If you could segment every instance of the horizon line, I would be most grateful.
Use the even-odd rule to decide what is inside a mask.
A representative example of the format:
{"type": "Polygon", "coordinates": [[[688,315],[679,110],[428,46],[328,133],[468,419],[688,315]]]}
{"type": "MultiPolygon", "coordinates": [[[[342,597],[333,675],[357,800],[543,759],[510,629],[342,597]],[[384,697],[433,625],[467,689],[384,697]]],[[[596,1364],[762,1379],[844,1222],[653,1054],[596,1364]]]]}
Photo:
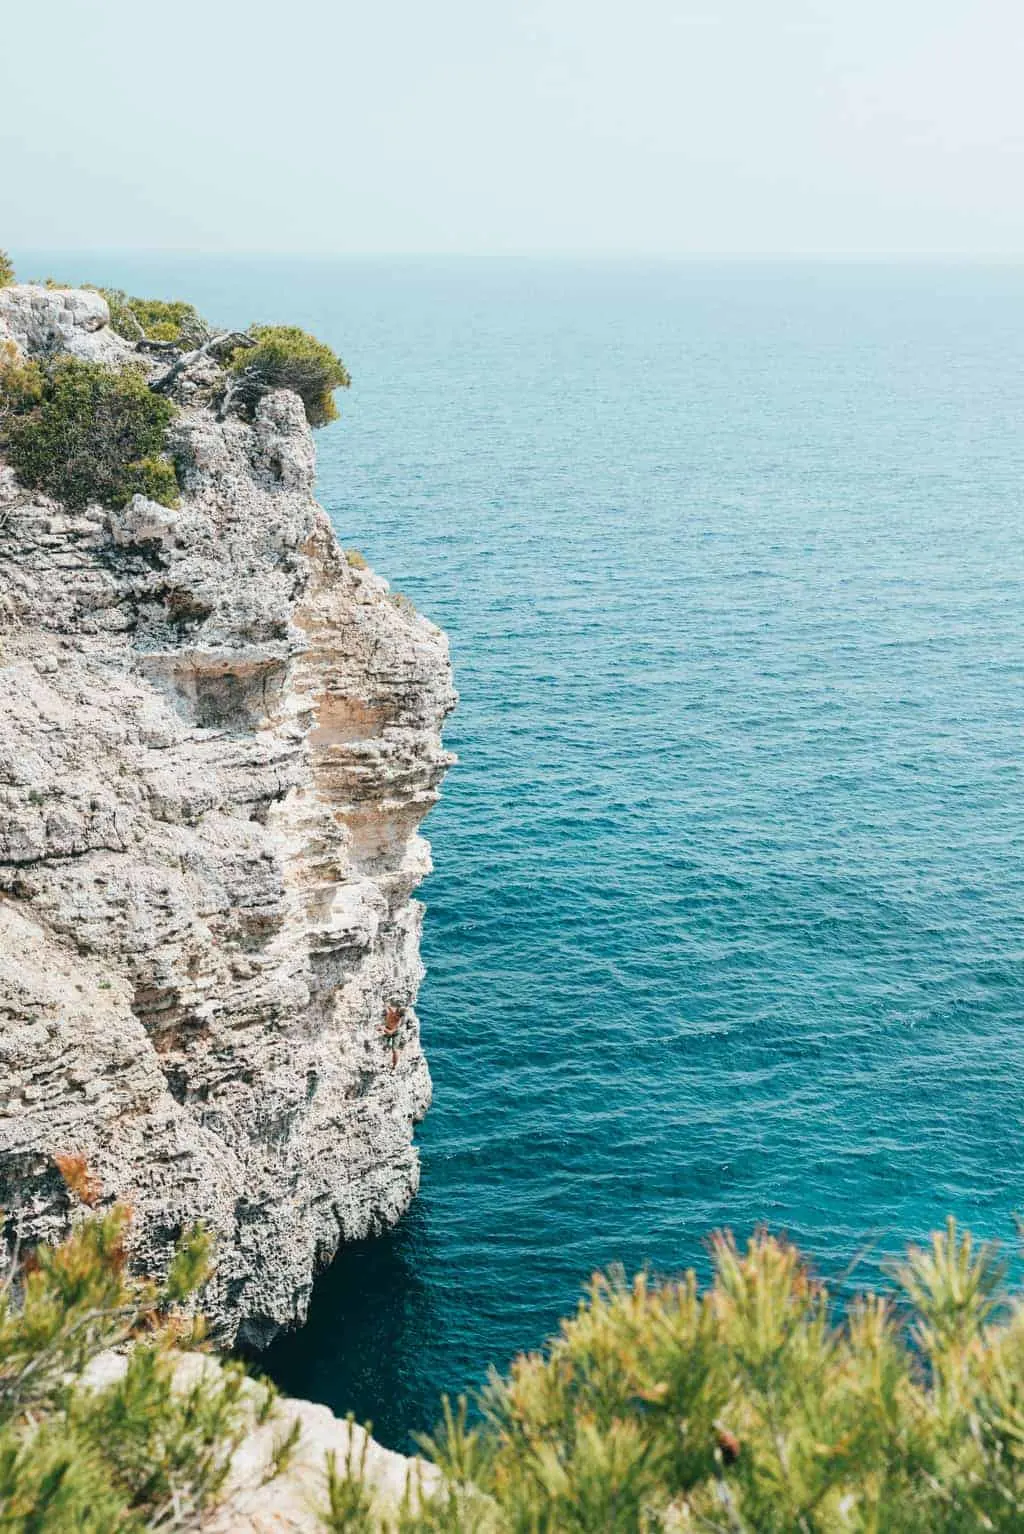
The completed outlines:
{"type": "Polygon", "coordinates": [[[800,262],[884,264],[889,263],[1012,265],[1024,264],[1024,250],[1004,252],[973,250],[726,250],[714,251],[529,249],[449,250],[350,250],[258,249],[246,247],[208,247],[192,245],[33,245],[11,241],[7,247],[14,255],[83,257],[104,256],[221,258],[225,259],[327,261],[405,260],[416,261],[563,261],[604,263],[649,262],[685,264],[720,263],[796,263],[800,262]]]}

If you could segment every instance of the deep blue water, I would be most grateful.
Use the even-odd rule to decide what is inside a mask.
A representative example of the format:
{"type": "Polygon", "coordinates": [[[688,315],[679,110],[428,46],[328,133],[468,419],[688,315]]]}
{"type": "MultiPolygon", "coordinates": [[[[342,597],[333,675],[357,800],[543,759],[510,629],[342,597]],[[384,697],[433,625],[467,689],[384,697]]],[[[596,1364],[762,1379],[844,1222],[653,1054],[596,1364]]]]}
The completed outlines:
{"type": "Polygon", "coordinates": [[[421,1199],[393,1237],[347,1252],[320,1284],[308,1328],[272,1351],[269,1364],[286,1386],[372,1418],[388,1442],[433,1421],[438,1393],[479,1385],[488,1366],[542,1341],[593,1268],[615,1260],[665,1271],[704,1261],[705,1233],[765,1221],[794,1235],[831,1275],[871,1248],[849,1285],[952,1210],[985,1234],[1012,1239],[1012,1212],[1024,1202],[1024,817],[1020,734],[1024,644],[1024,271],[1009,268],[200,262],[99,258],[64,263],[60,272],[190,297],[224,320],[295,319],[339,345],[356,379],[341,422],[320,436],[321,495],[342,535],[449,632],[462,700],[447,737],[462,759],[428,825],[438,871],[428,883],[421,1012],[437,1100],[419,1134],[424,1170],[421,1199]]]}

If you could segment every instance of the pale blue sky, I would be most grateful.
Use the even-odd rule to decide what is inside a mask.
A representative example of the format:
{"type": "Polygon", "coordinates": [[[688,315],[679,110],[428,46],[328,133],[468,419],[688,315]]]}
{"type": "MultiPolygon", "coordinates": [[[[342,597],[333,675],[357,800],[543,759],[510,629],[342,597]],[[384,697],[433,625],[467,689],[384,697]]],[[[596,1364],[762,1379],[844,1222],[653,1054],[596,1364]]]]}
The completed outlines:
{"type": "Polygon", "coordinates": [[[863,253],[1024,254],[1024,4],[1017,0],[513,0],[49,0],[41,7],[6,2],[0,11],[0,246],[77,249],[120,247],[309,252],[863,253]]]}

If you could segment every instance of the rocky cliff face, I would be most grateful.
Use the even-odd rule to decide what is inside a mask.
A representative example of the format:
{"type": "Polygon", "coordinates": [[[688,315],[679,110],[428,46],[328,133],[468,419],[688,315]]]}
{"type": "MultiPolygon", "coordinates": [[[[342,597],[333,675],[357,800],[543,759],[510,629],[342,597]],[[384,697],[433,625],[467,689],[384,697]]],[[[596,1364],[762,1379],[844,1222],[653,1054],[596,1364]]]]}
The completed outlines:
{"type": "MultiPolygon", "coordinates": [[[[440,746],[440,724],[454,702],[446,642],[438,628],[391,600],[383,580],[349,566],[313,493],[314,448],[299,398],[282,390],[265,397],[251,422],[217,419],[208,402],[211,365],[203,359],[179,377],[173,447],[186,488],[175,511],[137,497],[125,510],[72,513],[40,494],[24,492],[0,459],[0,1203],[20,1205],[30,1234],[54,1234],[67,1216],[54,1156],[83,1152],[109,1197],[133,1203],[140,1262],[159,1267],[184,1224],[201,1217],[218,1236],[219,1269],[206,1307],[225,1332],[258,1345],[304,1313],[314,1274],[340,1243],[393,1224],[414,1194],[419,1176],[411,1129],[431,1097],[413,1006],[421,973],[416,887],[429,868],[429,848],[417,831],[451,759],[440,746]],[[394,1038],[381,1034],[386,1003],[410,1008],[394,1038]]],[[[104,300],[92,294],[15,288],[0,291],[0,335],[30,354],[51,348],[114,363],[133,353],[109,328],[104,300]]]]}

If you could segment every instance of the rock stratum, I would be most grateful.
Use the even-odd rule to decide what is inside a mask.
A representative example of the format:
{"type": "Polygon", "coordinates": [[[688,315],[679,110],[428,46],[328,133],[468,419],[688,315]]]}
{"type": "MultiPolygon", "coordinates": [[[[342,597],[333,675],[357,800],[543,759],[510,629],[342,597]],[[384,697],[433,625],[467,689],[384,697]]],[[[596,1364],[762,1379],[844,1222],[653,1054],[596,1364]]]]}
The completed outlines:
{"type": "MultiPolygon", "coordinates": [[[[452,759],[441,746],[440,725],[455,701],[445,637],[368,570],[351,568],[313,494],[314,446],[299,397],[283,390],[265,395],[251,420],[219,419],[210,402],[212,361],[201,357],[177,377],[171,444],[184,490],[174,511],[137,496],[120,512],[93,505],[78,513],[20,485],[0,458],[0,1204],[17,1209],[29,1237],[59,1235],[69,1212],[55,1157],[83,1154],[108,1199],[131,1203],[138,1262],[159,1271],[183,1227],[200,1218],[217,1237],[218,1271],[203,1304],[222,1337],[259,1345],[304,1316],[314,1276],[342,1242],[384,1229],[399,1218],[419,1184],[412,1130],[432,1091],[414,1007],[419,980],[421,907],[411,896],[430,867],[429,846],[417,830],[452,759]],[[381,1034],[387,1004],[408,1008],[395,1037],[381,1034]]],[[[111,331],[105,300],[89,292],[16,287],[0,290],[0,337],[29,355],[58,351],[113,364],[147,358],[111,331]]]]}

